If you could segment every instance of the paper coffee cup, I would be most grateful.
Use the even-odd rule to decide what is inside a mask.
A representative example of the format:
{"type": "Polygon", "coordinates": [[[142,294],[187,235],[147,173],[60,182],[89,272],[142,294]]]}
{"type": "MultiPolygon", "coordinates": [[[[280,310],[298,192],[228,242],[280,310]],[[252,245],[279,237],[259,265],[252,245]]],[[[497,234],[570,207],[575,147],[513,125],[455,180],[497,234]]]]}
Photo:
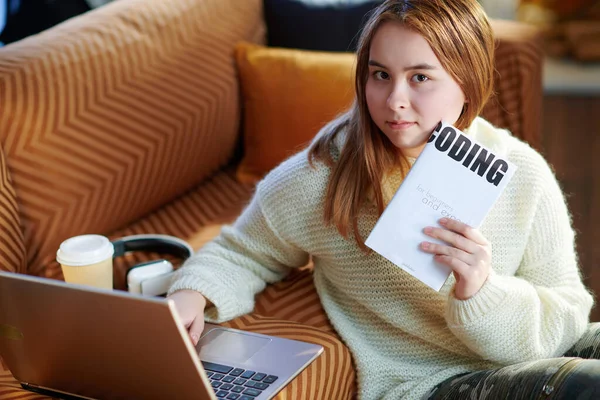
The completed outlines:
{"type": "Polygon", "coordinates": [[[112,257],[114,253],[114,246],[107,238],[101,235],[90,234],[73,237],[64,241],[57,252],[57,261],[61,266],[64,277],[66,282],[71,283],[88,285],[100,288],[113,289],[113,268],[112,257]]]}

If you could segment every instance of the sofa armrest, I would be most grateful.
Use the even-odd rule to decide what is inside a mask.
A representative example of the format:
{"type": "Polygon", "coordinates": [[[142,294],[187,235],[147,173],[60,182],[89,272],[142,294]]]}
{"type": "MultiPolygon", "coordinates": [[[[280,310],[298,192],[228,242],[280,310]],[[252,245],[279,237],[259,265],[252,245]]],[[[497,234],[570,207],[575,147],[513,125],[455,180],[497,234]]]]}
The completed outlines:
{"type": "Polygon", "coordinates": [[[491,20],[496,40],[496,73],[494,85],[495,93],[483,110],[483,116],[495,125],[509,129],[513,135],[527,142],[535,149],[541,150],[541,123],[543,88],[542,83],[543,55],[541,34],[536,28],[522,23],[502,20],[491,20]]]}
{"type": "Polygon", "coordinates": [[[21,273],[26,273],[26,259],[24,241],[19,216],[19,210],[14,189],[12,185],[12,180],[6,164],[6,158],[0,146],[0,270],[5,271],[21,273]]]}

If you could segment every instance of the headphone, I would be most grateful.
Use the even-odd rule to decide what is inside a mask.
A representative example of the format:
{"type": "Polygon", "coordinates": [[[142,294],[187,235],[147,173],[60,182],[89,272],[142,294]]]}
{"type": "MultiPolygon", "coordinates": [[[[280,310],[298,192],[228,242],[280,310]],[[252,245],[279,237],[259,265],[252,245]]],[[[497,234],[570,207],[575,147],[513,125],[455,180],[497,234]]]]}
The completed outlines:
{"type": "MultiPolygon", "coordinates": [[[[176,237],[168,235],[150,234],[140,234],[128,236],[112,241],[114,248],[113,258],[122,256],[128,253],[138,251],[153,252],[172,255],[183,260],[189,259],[194,252],[192,247],[186,242],[176,237]]],[[[127,270],[126,277],[129,292],[139,294],[151,296],[158,296],[166,294],[170,285],[173,272],[173,267],[172,263],[164,259],[159,259],[138,264],[133,266],[127,270]]]]}

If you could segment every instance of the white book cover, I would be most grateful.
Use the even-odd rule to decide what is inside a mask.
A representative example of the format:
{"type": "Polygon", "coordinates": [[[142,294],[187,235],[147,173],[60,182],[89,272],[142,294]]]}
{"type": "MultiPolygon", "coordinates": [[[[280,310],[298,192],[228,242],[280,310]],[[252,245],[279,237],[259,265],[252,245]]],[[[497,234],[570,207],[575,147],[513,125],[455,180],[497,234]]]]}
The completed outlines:
{"type": "Polygon", "coordinates": [[[494,154],[491,150],[451,125],[442,122],[431,135],[424,149],[417,159],[365,242],[367,246],[438,292],[452,272],[450,268],[435,261],[433,255],[420,249],[420,243],[424,241],[443,243],[424,234],[423,229],[428,226],[439,226],[438,221],[443,217],[457,219],[475,228],[479,228],[484,219],[518,168],[501,154],[494,154]]]}

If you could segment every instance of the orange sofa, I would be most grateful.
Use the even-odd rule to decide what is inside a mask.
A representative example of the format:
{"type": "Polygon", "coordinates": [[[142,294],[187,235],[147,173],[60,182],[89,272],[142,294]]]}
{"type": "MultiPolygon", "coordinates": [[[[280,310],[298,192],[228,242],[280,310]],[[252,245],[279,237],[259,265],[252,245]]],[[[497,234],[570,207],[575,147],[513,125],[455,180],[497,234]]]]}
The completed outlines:
{"type": "MultiPolygon", "coordinates": [[[[235,44],[242,41],[264,44],[266,28],[262,11],[262,0],[120,0],[0,49],[0,260],[0,269],[62,280],[61,270],[54,259],[59,244],[68,237],[85,233],[101,233],[113,238],[140,233],[172,234],[188,241],[196,249],[219,233],[221,225],[233,221],[253,194],[253,185],[237,180],[236,170],[249,138],[243,136],[244,108],[234,53],[235,44]]],[[[340,341],[329,340],[336,335],[320,307],[308,267],[292,273],[285,281],[270,286],[258,296],[255,313],[231,321],[228,325],[267,333],[325,342],[341,366],[327,380],[323,398],[347,399],[355,392],[355,373],[347,350],[340,341]],[[289,323],[298,328],[294,336],[277,328],[289,323]]],[[[536,33],[520,24],[493,22],[498,39],[496,93],[483,114],[497,125],[506,127],[535,147],[540,148],[541,76],[541,54],[536,33]]],[[[300,398],[302,385],[325,371],[325,364],[336,360],[322,356],[290,384],[277,398],[300,398]]],[[[41,398],[24,393],[5,365],[0,362],[0,397],[41,398]]],[[[125,270],[131,265],[154,256],[149,254],[135,254],[115,262],[115,289],[125,289],[125,270]]]]}

